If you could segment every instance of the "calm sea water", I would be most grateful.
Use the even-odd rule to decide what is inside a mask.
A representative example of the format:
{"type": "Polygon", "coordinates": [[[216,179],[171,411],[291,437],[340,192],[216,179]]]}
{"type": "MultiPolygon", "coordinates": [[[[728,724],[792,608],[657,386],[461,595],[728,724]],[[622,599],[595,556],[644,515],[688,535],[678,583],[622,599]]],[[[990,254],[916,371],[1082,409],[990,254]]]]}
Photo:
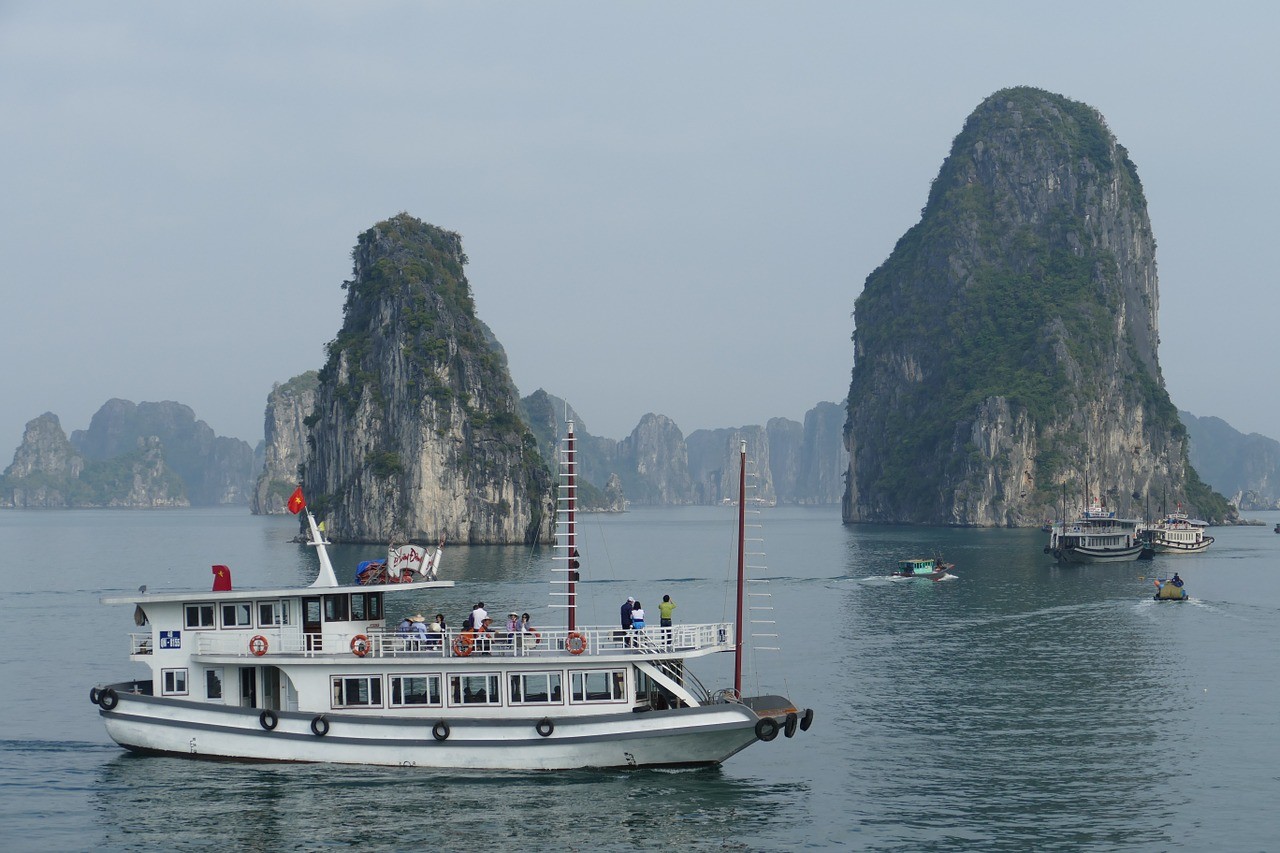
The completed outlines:
{"type": "MultiPolygon", "coordinates": [[[[316,849],[597,849],[1134,850],[1280,850],[1271,808],[1280,795],[1280,679],[1280,538],[1271,531],[1280,514],[1257,514],[1266,527],[1214,528],[1217,543],[1203,555],[1116,566],[1057,568],[1043,552],[1040,532],[843,526],[835,509],[773,508],[761,513],[764,558],[783,650],[754,655],[751,687],[785,693],[817,714],[811,731],[753,746],[717,769],[676,771],[513,773],[255,765],[132,757],[111,744],[87,695],[91,685],[139,675],[127,658],[130,609],[99,605],[99,596],[126,591],[208,588],[212,563],[229,564],[238,587],[311,581],[315,554],[291,542],[293,519],[256,518],[238,510],[0,512],[5,689],[0,694],[0,833],[5,850],[316,849]],[[955,581],[900,583],[881,578],[898,558],[939,551],[957,565],[955,581]],[[1178,570],[1193,598],[1182,604],[1153,602],[1151,576],[1178,570]]],[[[587,622],[610,623],[627,594],[640,598],[651,612],[666,592],[678,602],[677,620],[718,621],[732,614],[733,510],[686,508],[584,517],[587,622]]],[[[455,624],[477,598],[494,611],[529,610],[544,626],[563,622],[548,606],[547,555],[521,548],[447,549],[444,572],[459,588],[390,604],[389,613],[444,610],[455,624]]],[[[732,662],[725,656],[695,670],[709,686],[728,683],[732,662]]],[[[378,550],[344,546],[333,554],[341,572],[378,550]]]]}

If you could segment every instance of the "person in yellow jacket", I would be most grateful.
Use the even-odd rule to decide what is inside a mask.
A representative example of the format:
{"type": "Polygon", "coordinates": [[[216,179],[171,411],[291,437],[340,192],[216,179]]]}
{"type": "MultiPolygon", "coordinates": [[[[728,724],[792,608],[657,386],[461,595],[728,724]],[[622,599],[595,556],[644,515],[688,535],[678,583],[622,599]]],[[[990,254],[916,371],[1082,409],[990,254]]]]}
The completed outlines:
{"type": "Polygon", "coordinates": [[[669,629],[662,632],[663,636],[663,640],[667,645],[671,644],[672,631],[668,630],[672,627],[672,612],[676,608],[676,604],[669,595],[664,595],[662,601],[658,606],[660,618],[660,627],[669,629]]]}

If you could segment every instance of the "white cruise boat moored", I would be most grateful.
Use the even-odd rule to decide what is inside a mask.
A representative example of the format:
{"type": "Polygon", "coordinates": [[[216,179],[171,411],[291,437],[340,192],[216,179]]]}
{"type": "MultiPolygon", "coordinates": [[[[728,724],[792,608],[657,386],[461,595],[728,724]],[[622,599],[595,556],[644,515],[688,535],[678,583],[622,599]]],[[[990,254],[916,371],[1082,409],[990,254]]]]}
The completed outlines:
{"type": "Polygon", "coordinates": [[[208,758],[466,768],[559,769],[593,767],[715,765],[756,742],[807,730],[814,716],[779,696],[741,697],[743,520],[739,510],[739,602],[737,623],[681,624],[623,632],[616,626],[577,625],[578,552],[575,540],[574,443],[572,422],[563,446],[555,570],[568,621],[563,630],[482,636],[455,630],[417,641],[387,628],[387,598],[454,584],[435,579],[442,549],[425,556],[416,571],[384,572],[370,583],[338,585],[319,524],[295,492],[319,558],[318,577],[310,587],[148,594],[103,599],[104,603],[133,605],[141,632],[130,635],[130,659],[148,669],[145,678],[95,686],[90,692],[112,740],[134,752],[208,758]],[[691,674],[687,663],[718,653],[737,654],[734,687],[710,692],[691,674]]]}
{"type": "Polygon", "coordinates": [[[1051,528],[1049,544],[1043,549],[1059,562],[1078,563],[1124,562],[1137,560],[1145,548],[1141,537],[1142,527],[1140,520],[1117,518],[1115,512],[1106,510],[1096,500],[1077,520],[1054,523],[1051,528]]]}

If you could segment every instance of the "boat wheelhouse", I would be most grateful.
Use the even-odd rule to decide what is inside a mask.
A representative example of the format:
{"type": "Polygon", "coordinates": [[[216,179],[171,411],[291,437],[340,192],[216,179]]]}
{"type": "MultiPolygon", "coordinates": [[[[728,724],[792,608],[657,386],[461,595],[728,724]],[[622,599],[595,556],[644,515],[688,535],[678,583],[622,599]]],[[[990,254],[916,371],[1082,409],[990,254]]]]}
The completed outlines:
{"type": "Polygon", "coordinates": [[[96,686],[89,692],[113,740],[130,751],[209,758],[490,769],[544,769],[700,765],[718,764],[751,744],[808,729],[814,715],[778,695],[741,697],[741,604],[738,621],[630,629],[576,624],[579,554],[574,540],[573,431],[570,423],[562,459],[569,474],[562,484],[555,561],[569,622],[563,630],[477,632],[444,630],[409,636],[388,627],[386,597],[454,585],[436,578],[442,547],[414,572],[361,572],[374,582],[339,586],[316,518],[303,506],[320,565],[316,582],[303,589],[231,589],[229,582],[211,592],[148,594],[103,598],[105,604],[133,604],[140,631],[130,636],[130,659],[148,668],[148,678],[96,686]],[[724,651],[736,654],[734,687],[710,692],[689,670],[688,662],[724,651]]]}
{"type": "Polygon", "coordinates": [[[1108,511],[1095,501],[1077,520],[1057,522],[1051,527],[1049,544],[1043,549],[1059,562],[1076,563],[1127,562],[1136,560],[1142,555],[1145,545],[1142,539],[1142,525],[1139,520],[1118,518],[1114,511],[1108,511]]]}

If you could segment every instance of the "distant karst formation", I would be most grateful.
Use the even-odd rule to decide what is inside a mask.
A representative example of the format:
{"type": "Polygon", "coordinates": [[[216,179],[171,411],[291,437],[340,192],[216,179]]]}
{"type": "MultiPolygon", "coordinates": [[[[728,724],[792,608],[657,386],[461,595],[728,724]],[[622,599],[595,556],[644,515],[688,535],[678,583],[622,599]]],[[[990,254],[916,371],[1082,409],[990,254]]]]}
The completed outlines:
{"type": "Polygon", "coordinates": [[[331,538],[348,541],[448,540],[456,543],[493,544],[545,541],[551,538],[554,500],[551,476],[521,415],[519,398],[509,375],[505,354],[477,315],[463,267],[467,261],[459,236],[401,213],[361,233],[354,249],[353,279],[345,283],[344,322],[319,373],[314,412],[307,419],[309,449],[301,480],[309,503],[324,512],[331,538]]]}
{"type": "Polygon", "coordinates": [[[287,501],[300,482],[308,446],[305,419],[311,415],[315,408],[319,383],[319,371],[308,371],[282,384],[276,383],[268,397],[264,421],[264,448],[262,465],[251,503],[251,511],[256,514],[284,514],[287,510],[287,501]]]}
{"type": "Polygon", "coordinates": [[[1187,461],[1186,432],[1166,392],[1157,358],[1158,294],[1154,239],[1137,170],[1096,109],[1034,88],[1012,88],[989,96],[969,117],[932,185],[920,222],[904,234],[885,263],[869,275],[855,306],[855,354],[844,435],[850,458],[842,511],[845,521],[1021,527],[1080,509],[1087,493],[1123,514],[1141,515],[1146,499],[1166,495],[1212,520],[1231,512],[1224,499],[1203,485],[1187,461]]]}
{"type": "Polygon", "coordinates": [[[251,491],[255,459],[253,449],[242,440],[218,436],[186,406],[172,401],[135,403],[112,398],[95,413],[87,430],[76,430],[68,440],[56,415],[46,413],[29,422],[13,461],[0,478],[0,506],[50,508],[207,506],[245,504],[251,491]]]}
{"type": "Polygon", "coordinates": [[[1190,443],[1189,457],[1197,472],[1218,491],[1229,496],[1232,504],[1242,511],[1280,510],[1280,442],[1256,433],[1245,435],[1217,417],[1199,417],[1182,410],[1179,415],[1187,430],[1190,443]]]}

